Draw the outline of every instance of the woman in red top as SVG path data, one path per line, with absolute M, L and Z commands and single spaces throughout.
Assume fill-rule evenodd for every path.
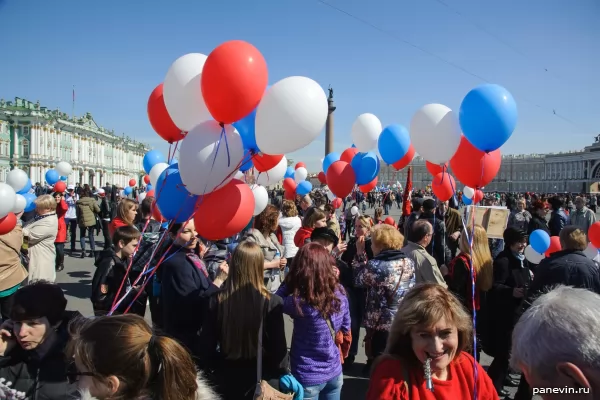
M 64 245 L 66 241 L 67 237 L 67 229 L 65 219 L 65 215 L 68 209 L 68 205 L 63 198 L 63 193 L 56 192 L 52 194 L 57 204 L 56 212 L 58 223 L 58 230 L 54 245 L 56 250 L 55 269 L 58 273 L 64 269 Z
M 375 362 L 367 396 L 368 400 L 451 400 L 462 399 L 495 400 L 499 398 L 490 379 L 484 370 L 467 351 L 472 345 L 472 320 L 459 301 L 446 289 L 438 284 L 428 283 L 418 285 L 407 293 L 403 300 L 392 324 L 385 354 Z M 426 360 L 430 360 L 430 372 L 432 388 L 428 388 L 424 367 Z
M 109 225 L 109 232 L 111 239 L 114 234 L 117 228 L 125 226 L 134 226 L 135 219 L 137 214 L 137 211 L 139 206 L 137 202 L 131 199 L 123 198 L 118 204 L 117 209 L 116 216 Z
M 326 216 L 323 211 L 315 207 L 309 209 L 303 219 L 303 224 L 301 228 L 297 231 L 294 237 L 294 244 L 298 247 L 302 247 L 306 243 L 310 241 L 310 237 L 314 228 L 325 227 L 327 226 Z

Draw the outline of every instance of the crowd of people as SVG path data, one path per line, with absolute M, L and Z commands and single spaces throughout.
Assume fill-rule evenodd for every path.
M 515 399 L 530 399 L 539 388 L 573 388 L 579 398 L 600 399 L 600 274 L 597 262 L 585 256 L 588 228 L 595 220 L 593 196 L 575 196 L 572 210 L 564 196 L 490 194 L 483 201 L 484 205 L 508 207 L 511 212 L 502 238 L 489 238 L 484 227 L 466 222 L 460 210 L 461 196 L 444 203 L 415 190 L 410 201 L 411 212 L 397 221 L 383 218 L 395 204 L 402 209 L 402 194 L 391 192 L 346 198 L 340 214 L 318 190 L 292 202 L 272 193 L 272 202 L 233 238 L 212 242 L 198 236 L 194 222 L 163 224 L 153 218 L 153 198 L 118 197 L 117 188 L 68 187 L 68 191 L 37 196 L 35 216 L 21 215 L 21 223 L 9 234 L 0 236 L 0 304 L 3 321 L 0 331 L 0 378 L 7 398 L 64 399 L 341 399 L 344 371 L 356 363 L 359 346 L 363 345 L 368 360 L 362 371 L 369 380 L 368 399 L 497 399 L 507 396 L 505 386 L 519 386 Z M 65 255 L 94 258 L 95 269 L 89 295 L 95 316 L 89 319 L 69 309 L 63 291 L 54 283 L 57 273 L 63 270 Z M 560 238 L 562 248 L 534 266 L 523 256 L 530 232 L 541 228 Z M 494 359 L 487 371 L 478 363 L 482 351 Z M 293 320 L 293 334 L 286 338 L 284 314 Z M 103 251 L 97 251 L 94 236 L 103 231 Z M 77 227 L 80 235 L 80 253 L 75 248 Z M 86 237 L 92 252 L 85 254 Z M 550 400 L 557 394 L 541 392 Z M 64 250 L 69 235 L 71 248 Z

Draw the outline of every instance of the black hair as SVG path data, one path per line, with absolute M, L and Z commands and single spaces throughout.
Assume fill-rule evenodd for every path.
M 503 239 L 505 243 L 505 247 L 509 247 L 515 244 L 526 240 L 528 236 L 526 232 L 522 230 L 512 227 L 508 227 L 503 234 Z
M 51 325 L 55 325 L 62 320 L 67 305 L 67 301 L 61 288 L 56 284 L 43 280 L 39 280 L 28 284 L 27 286 L 22 287 L 14 293 L 12 308 L 10 314 L 10 319 L 16 321 L 22 321 L 36 319 L 46 317 Z

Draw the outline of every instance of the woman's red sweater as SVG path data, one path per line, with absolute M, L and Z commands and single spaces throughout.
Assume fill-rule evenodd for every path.
M 434 391 L 432 392 L 426 388 L 423 370 L 414 368 L 409 371 L 409 383 L 405 386 L 403 368 L 400 359 L 387 359 L 378 364 L 372 374 L 367 395 L 367 400 L 462 400 L 473 399 L 474 379 L 473 356 L 463 351 L 450 365 L 448 380 L 443 381 L 432 378 Z M 477 400 L 498 400 L 499 398 L 491 380 L 481 365 L 477 363 L 478 378 L 477 383 Z

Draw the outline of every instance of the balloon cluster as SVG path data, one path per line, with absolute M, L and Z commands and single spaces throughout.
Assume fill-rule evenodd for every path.
M 467 186 L 466 185 L 463 189 L 463 195 L 462 199 L 464 204 L 467 205 L 476 204 L 483 200 L 484 196 L 483 192 L 481 190 L 472 188 Z
M 150 123 L 157 134 L 171 144 L 179 142 L 179 161 L 169 167 L 165 159 L 148 153 L 144 159 L 144 168 L 157 192 L 157 207 L 165 218 L 180 221 L 195 215 L 197 228 L 200 235 L 208 239 L 219 239 L 229 237 L 243 229 L 252 218 L 266 207 L 266 186 L 283 180 L 287 171 L 287 159 L 283 154 L 301 149 L 314 140 L 324 127 L 328 113 L 327 98 L 321 86 L 309 78 L 298 76 L 285 78 L 268 87 L 268 73 L 266 61 L 258 49 L 245 41 L 233 40 L 220 45 L 207 55 L 196 53 L 187 54 L 175 60 L 167 72 L 164 81 L 153 90 L 148 101 L 147 110 Z M 235 177 L 253 168 L 255 172 L 257 185 L 250 187 Z M 306 176 L 299 184 L 301 193 L 307 191 Z
M 45 175 L 45 182 L 52 186 L 55 192 L 65 192 L 67 188 L 66 181 L 67 181 L 67 177 L 72 171 L 72 166 L 68 162 L 62 161 L 57 164 L 55 168 L 47 171 Z
M 285 199 L 290 200 L 294 200 L 296 195 L 304 196 L 310 193 L 313 188 L 311 182 L 306 180 L 308 176 L 308 172 L 306 166 L 303 162 L 300 162 L 295 165 L 295 168 L 287 167 L 284 177 L 283 186 Z
M 25 211 L 28 212 L 35 210 L 35 206 L 34 202 L 36 198 L 35 194 L 30 192 L 32 188 L 32 183 L 26 172 L 20 169 L 16 168 L 7 173 L 6 183 L 0 183 L 0 236 L 9 233 L 16 226 L 17 220 L 16 215 Z

